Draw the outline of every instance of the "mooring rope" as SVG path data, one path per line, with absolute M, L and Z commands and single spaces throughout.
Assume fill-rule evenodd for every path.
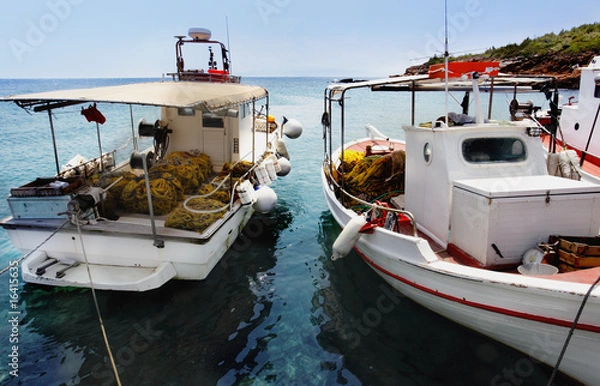
M 0 275 L 4 273 L 10 269 L 10 267 L 15 266 L 13 265 L 18 264 L 23 260 L 39 249 L 40 247 L 48 241 L 57 233 L 67 224 L 69 223 L 69 220 L 66 220 L 63 224 L 58 227 L 55 231 L 31 251 L 26 254 L 25 254 L 18 259 L 14 262 L 0 271 Z
M 103 337 L 105 344 L 115 377 L 117 385 L 121 386 L 121 383 L 116 365 L 108 339 L 101 314 L 97 299 L 87 256 L 83 240 L 83 236 L 81 230 L 80 224 L 78 220 L 79 215 L 75 216 L 75 221 L 77 225 L 78 232 L 83 255 L 85 260 L 88 276 L 90 283 L 90 287 L 92 294 L 95 307 Z
M 554 367 L 550 378 L 547 384 L 547 386 L 551 385 L 558 371 L 558 369 L 566 351 L 570 342 L 570 340 L 575 330 L 586 303 L 591 293 L 594 288 L 600 281 L 600 275 L 590 287 L 585 295 L 581 304 L 571 327 L 563 345 L 562 349 L 560 353 L 557 361 Z

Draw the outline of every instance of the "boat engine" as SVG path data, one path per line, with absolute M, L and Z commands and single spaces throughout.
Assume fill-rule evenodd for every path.
M 69 213 L 78 213 L 80 218 L 95 218 L 100 217 L 98 209 L 99 204 L 102 204 L 106 198 L 106 191 L 99 187 L 90 187 L 84 192 L 76 194 L 67 206 Z

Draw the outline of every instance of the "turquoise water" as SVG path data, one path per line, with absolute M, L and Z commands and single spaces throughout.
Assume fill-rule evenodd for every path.
M 223 260 L 204 282 L 173 282 L 155 291 L 139 294 L 99 292 L 99 305 L 123 385 L 466 385 L 545 385 L 552 370 L 519 353 L 430 312 L 392 290 L 353 252 L 343 260 L 330 261 L 331 246 L 339 232 L 322 198 L 319 174 L 323 152 L 321 119 L 323 90 L 328 78 L 248 78 L 243 82 L 264 85 L 270 92 L 272 115 L 299 119 L 305 127 L 301 138 L 287 141 L 291 155 L 292 173 L 273 184 L 279 198 L 275 212 L 268 216 L 255 216 Z M 0 385 L 103 385 L 114 384 L 92 298 L 89 290 L 65 290 L 18 284 L 16 291 L 11 291 L 9 272 L 0 276 Z M 0 160 L 3 166 L 0 178 L 0 196 L 6 197 L 11 188 L 55 172 L 46 113 L 31 116 L 11 103 L 0 103 Z M 365 123 L 371 123 L 387 134 L 401 136 L 400 126 L 408 122 L 407 95 L 357 93 L 348 103 L 358 110 L 348 116 L 354 135 L 363 135 Z M 85 157 L 96 156 L 95 126 L 88 124 L 75 108 L 69 113 L 56 111 L 57 135 L 74 145 L 58 149 L 65 162 L 87 142 Z M 121 83 L 140 80 L 92 79 L 88 80 L 0 80 L 0 95 Z M 425 106 L 417 110 L 419 122 L 443 115 L 442 98 L 419 99 Z M 102 129 L 104 150 L 124 145 L 128 138 L 107 123 Z M 5 232 L 0 229 L 1 269 L 21 255 L 9 243 Z M 18 298 L 19 324 L 14 330 L 7 311 L 11 295 Z M 129 110 L 119 111 L 116 106 L 98 106 L 110 120 L 109 112 L 128 116 Z M 9 373 L 14 346 L 18 355 L 18 378 Z M 135 110 L 136 120 L 143 116 L 151 121 L 155 110 Z M 5 200 L 0 200 L 0 217 L 10 214 Z M 497 108 L 506 112 L 505 96 L 500 95 Z M 385 110 L 379 106 L 386 99 Z

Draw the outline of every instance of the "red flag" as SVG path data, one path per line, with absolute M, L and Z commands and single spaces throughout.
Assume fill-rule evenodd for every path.
M 91 121 L 97 122 L 101 124 L 105 123 L 106 119 L 101 112 L 97 109 L 95 103 L 94 105 L 90 105 L 87 109 L 82 109 L 81 114 L 84 115 L 88 122 L 93 122 Z

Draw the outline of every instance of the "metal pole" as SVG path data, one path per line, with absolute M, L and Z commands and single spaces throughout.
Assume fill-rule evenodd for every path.
M 133 115 L 132 106 L 131 104 L 129 105 L 130 111 L 130 116 L 131 122 L 132 134 L 134 149 L 136 151 L 138 151 L 138 140 L 136 135 L 135 134 L 135 128 Z
M 489 97 L 488 117 L 488 120 L 491 120 L 492 115 L 492 111 L 493 103 L 492 105 L 493 100 L 494 88 L 494 79 L 492 76 L 491 81 Z
M 255 154 L 256 148 L 255 144 L 256 138 L 256 121 L 257 117 L 256 112 L 256 101 L 254 98 L 252 101 L 252 113 L 253 117 L 252 128 L 252 163 L 254 164 L 256 160 Z
M 595 116 L 590 132 L 586 145 L 586 146 L 582 154 L 580 162 L 580 165 L 583 165 L 586 155 L 588 151 L 589 147 L 594 131 L 598 118 L 600 111 L 600 105 L 599 103 Z
M 447 0 L 445 2 L 445 17 L 444 21 L 445 35 L 445 47 L 444 58 L 445 80 L 445 121 L 446 127 L 449 127 L 448 120 L 448 96 L 449 92 L 448 79 L 448 71 L 449 73 L 448 64 L 449 51 L 448 46 L 448 29 L 447 6 Z M 432 125 L 432 128 L 436 125 Z
M 99 148 L 100 156 L 99 161 L 100 159 L 100 164 L 99 169 L 101 173 L 103 170 L 103 155 L 101 143 L 101 138 L 100 133 L 99 124 L 100 123 L 96 122 L 97 134 Z
M 267 91 L 267 94 L 265 98 L 266 100 L 266 130 L 265 145 L 265 149 L 268 149 L 269 145 L 270 130 L 269 119 L 269 96 Z M 282 133 L 283 126 L 281 127 L 281 131 Z M 284 137 L 281 134 L 280 138 Z
M 60 169 L 59 164 L 58 153 L 56 143 L 55 133 L 54 128 L 51 109 L 46 110 L 48 111 L 49 120 L 53 143 L 55 160 L 57 175 L 60 174 Z
M 412 87 L 411 104 L 411 126 L 414 126 L 415 124 L 415 101 L 416 95 L 415 86 L 415 82 L 413 79 L 412 83 Z
M 148 168 L 146 157 L 146 154 L 141 154 L 144 172 L 145 186 L 146 186 L 148 203 L 149 207 L 149 212 L 151 223 L 153 237 L 154 241 L 153 245 L 158 248 L 164 248 L 164 241 L 157 238 L 157 235 L 155 221 L 150 183 L 149 179 Z

